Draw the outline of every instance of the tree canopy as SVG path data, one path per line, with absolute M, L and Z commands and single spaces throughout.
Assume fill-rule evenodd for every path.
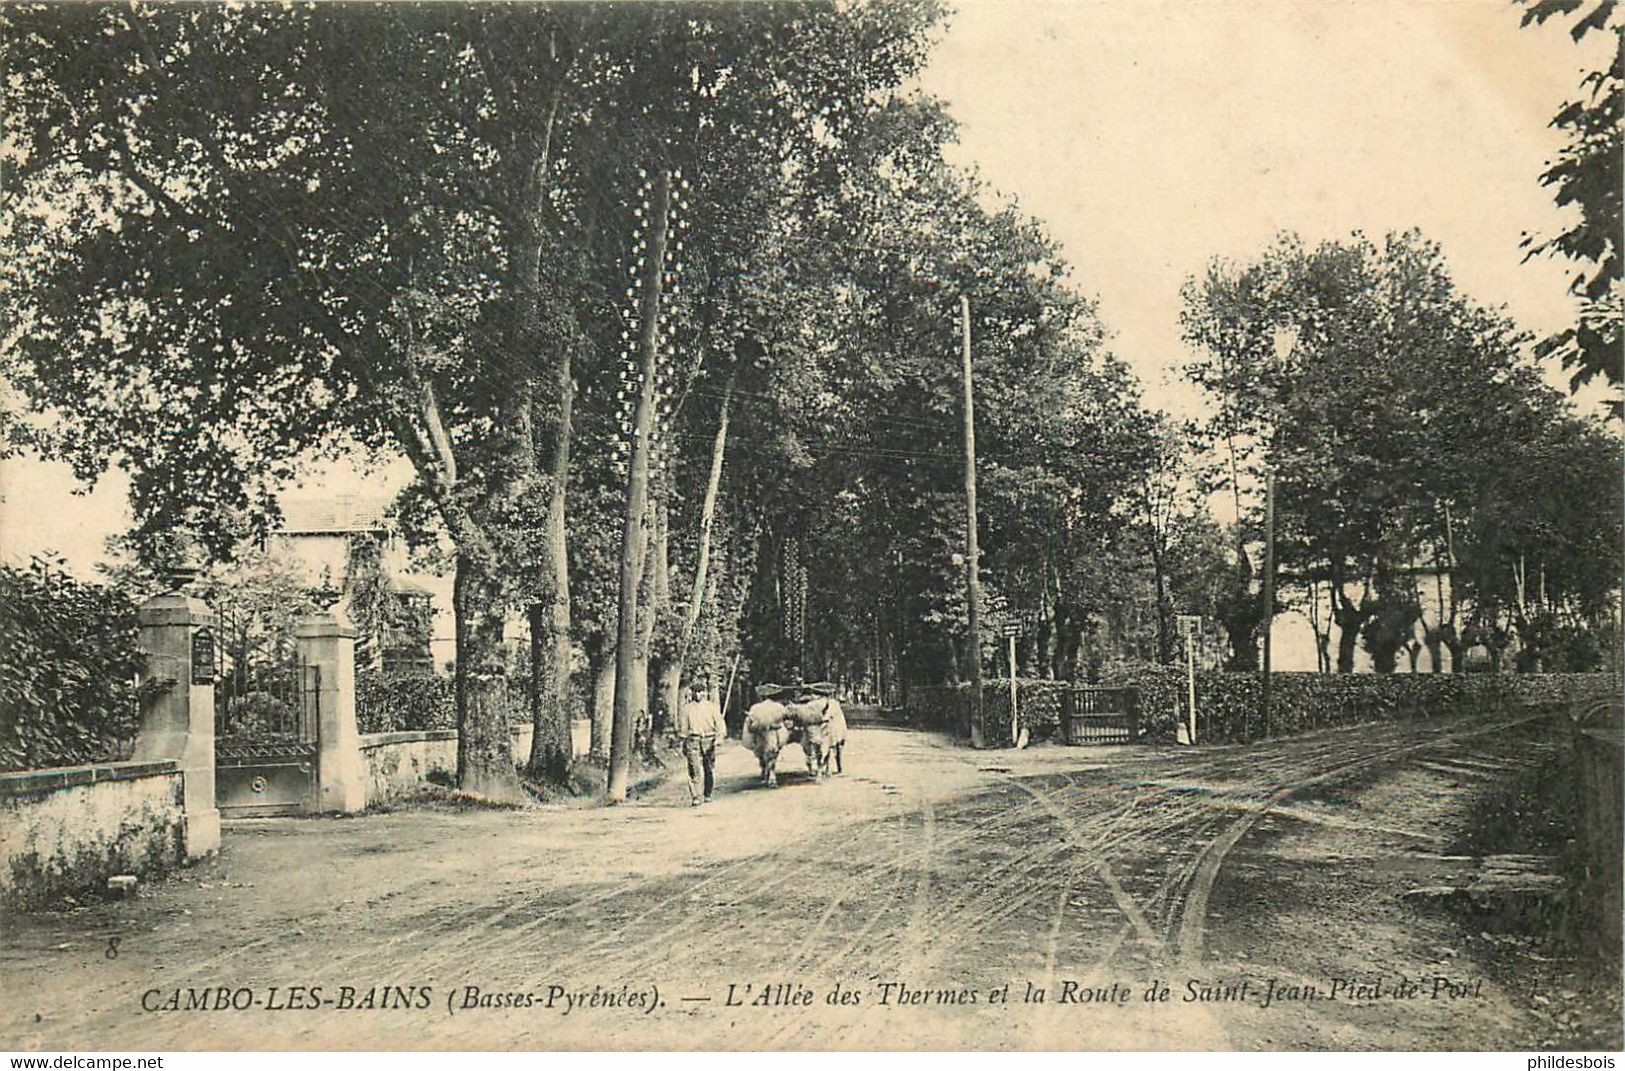
M 1467 629 L 1499 647 L 1517 627 L 1504 611 L 1502 579 L 1537 559 L 1549 565 L 1547 597 L 1583 616 L 1596 614 L 1615 586 L 1600 574 L 1618 570 L 1618 548 L 1605 552 L 1600 544 L 1619 531 L 1618 478 L 1602 477 L 1597 492 L 1573 503 L 1554 498 L 1552 489 L 1618 472 L 1619 456 L 1603 429 L 1579 417 L 1541 383 L 1538 368 L 1521 353 L 1528 339 L 1498 310 L 1486 309 L 1458 293 L 1439 247 L 1411 231 L 1376 242 L 1361 236 L 1311 247 L 1289 234 L 1249 264 L 1218 262 L 1186 288 L 1186 337 L 1203 352 L 1188 374 L 1215 399 L 1215 415 L 1203 430 L 1216 479 L 1232 489 L 1243 515 L 1257 523 L 1260 479 L 1267 468 L 1276 474 L 1280 566 L 1303 591 L 1324 590 L 1339 631 L 1338 669 L 1351 671 L 1358 636 L 1380 669 L 1388 669 L 1424 614 L 1416 583 L 1421 572 L 1452 571 L 1455 598 L 1470 603 L 1473 626 L 1435 622 L 1442 642 L 1457 644 Z M 1555 577 L 1592 569 L 1602 571 L 1570 586 Z
M 890 700 L 909 684 L 959 679 L 988 642 L 966 628 L 958 301 L 970 302 L 985 595 L 1037 613 L 1020 655 L 1031 673 L 1090 678 L 1111 658 L 1171 659 L 1171 617 L 1193 611 L 1223 620 L 1234 668 L 1248 668 L 1267 609 L 1256 596 L 1256 481 L 1264 465 L 1281 473 L 1282 561 L 1312 606 L 1327 591 L 1351 661 L 1357 635 L 1387 667 L 1420 613 L 1408 576 L 1440 559 L 1460 577 L 1445 642 L 1511 634 L 1545 651 L 1598 614 L 1607 569 L 1605 501 L 1555 495 L 1611 473 L 1598 432 L 1539 388 L 1512 323 L 1458 294 L 1437 248 L 1416 234 L 1309 246 L 1287 238 L 1248 264 L 1219 263 L 1184 294 L 1186 337 L 1202 354 L 1190 373 L 1213 397 L 1205 481 L 1192 474 L 1184 429 L 1152 411 L 1045 226 L 943 157 L 956 125 L 941 103 L 910 89 L 944 17 L 933 0 L 894 3 L 14 5 L 0 12 L 9 50 L 0 297 L 15 314 L 0 366 L 30 411 L 5 426 L 8 442 L 68 460 L 86 481 L 116 464 L 130 472 L 137 544 L 154 561 L 185 531 L 225 560 L 275 524 L 277 489 L 314 455 L 404 456 L 415 474 L 395 513 L 419 544 L 443 545 L 455 585 L 460 784 L 495 798 L 517 798 L 503 677 L 525 664 L 534 734 L 528 776 L 561 777 L 579 693 L 630 716 L 613 735 L 612 787 L 634 742 L 647 745 L 681 678 L 750 682 L 798 673 L 864 682 Z M 1203 500 L 1216 487 L 1232 494 L 1239 523 L 1223 530 Z M 382 612 L 377 579 L 351 593 L 370 621 Z M 530 645 L 515 659 L 516 619 Z
M 1579 304 L 1577 323 L 1540 341 L 1539 354 L 1559 357 L 1563 367 L 1573 369 L 1572 386 L 1577 388 L 1601 373 L 1607 383 L 1617 388 L 1625 378 L 1625 294 L 1620 287 L 1625 267 L 1621 257 L 1622 201 L 1625 116 L 1625 27 L 1616 0 L 1516 0 L 1527 7 L 1522 18 L 1523 25 L 1541 24 L 1554 17 L 1575 15 L 1569 33 L 1577 43 L 1594 32 L 1613 35 L 1613 50 L 1608 65 L 1583 76 L 1580 98 L 1563 103 L 1549 125 L 1565 133 L 1569 141 L 1540 177 L 1541 184 L 1555 188 L 1556 205 L 1578 209 L 1578 219 L 1568 228 L 1543 239 L 1528 238 L 1529 255 L 1557 255 L 1583 264 L 1569 287 Z

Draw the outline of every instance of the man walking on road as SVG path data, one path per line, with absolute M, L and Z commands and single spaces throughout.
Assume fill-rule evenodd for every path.
M 719 739 L 726 736 L 726 727 L 719 704 L 704 697 L 704 690 L 698 682 L 691 682 L 679 714 L 676 727 L 687 763 L 692 806 L 698 807 L 712 798 L 716 752 Z

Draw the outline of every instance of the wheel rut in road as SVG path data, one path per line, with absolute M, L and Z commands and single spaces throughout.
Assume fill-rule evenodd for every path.
M 1268 811 L 1298 792 L 1423 753 L 1447 753 L 1471 739 L 1508 730 L 1547 716 L 1541 713 L 1523 715 L 1456 733 L 1449 742 L 1442 742 L 1435 737 L 1385 749 L 1379 753 L 1336 764 L 1278 787 L 1259 800 L 1202 851 L 1181 899 L 1175 942 L 1182 963 L 1190 969 L 1198 968 L 1201 962 L 1208 905 L 1214 885 L 1229 853 Z
M 1472 752 L 1472 739 L 1528 721 L 1527 717 L 1478 724 L 1379 725 L 1240 748 L 1039 748 L 999 758 L 1002 767 L 927 738 L 887 731 L 871 744 L 873 766 L 816 786 L 790 779 L 781 790 L 741 790 L 747 779 L 730 774 L 715 805 L 698 809 L 652 803 L 636 809 L 394 814 L 338 823 L 285 820 L 227 833 L 233 876 L 261 887 L 248 893 L 179 882 L 107 912 L 109 918 L 142 918 L 149 931 L 114 973 L 54 971 L 49 951 L 11 959 L 41 964 L 30 976 L 75 978 L 73 993 L 48 991 L 29 1004 L 58 1004 L 80 1037 L 182 1047 L 208 1041 L 186 1018 L 131 1017 L 133 985 L 429 983 L 439 991 L 466 983 L 510 989 L 655 980 L 716 999 L 662 1025 L 629 1022 L 623 1033 L 576 1035 L 577 1019 L 558 1027 L 443 1016 L 413 1022 L 413 1045 L 608 1044 L 636 1047 L 678 1044 L 697 1023 L 726 1027 L 729 1047 L 871 1047 L 929 1038 L 890 1033 L 896 1021 L 857 1016 L 728 1018 L 718 1006 L 727 983 L 804 979 L 815 985 L 903 980 L 914 986 L 1029 978 L 1049 990 L 1065 981 L 1147 976 L 1178 964 L 1201 964 L 1214 888 L 1235 848 L 1266 814 L 1305 788 L 1413 759 L 1493 775 L 1495 759 Z M 381 1023 L 318 1012 L 281 1021 L 231 1020 L 260 1042 L 388 1047 L 401 1037 Z M 955 1013 L 987 1034 L 952 1034 L 964 1044 L 1079 1045 L 1079 1021 L 1049 1008 L 1039 1017 Z M 1145 1044 L 1223 1045 L 1230 1025 L 1211 1016 L 1182 1033 L 1140 1037 Z M 272 874 L 291 874 L 299 899 L 281 895 Z M 1099 1040 L 1133 1047 L 1127 1034 Z

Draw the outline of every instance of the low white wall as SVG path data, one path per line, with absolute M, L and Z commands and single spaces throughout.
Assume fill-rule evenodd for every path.
M 458 734 L 455 729 L 446 730 L 410 731 L 364 734 L 360 736 L 360 748 L 365 771 L 366 803 L 371 804 L 411 793 L 436 769 L 452 775 L 456 771 Z M 533 731 L 531 724 L 521 724 L 513 727 L 513 753 L 516 764 L 528 760 Z M 590 745 L 590 721 L 574 721 L 572 725 L 572 755 L 577 758 L 587 755 Z
M 184 777 L 175 761 L 117 762 L 0 774 L 0 901 L 11 907 L 35 907 L 65 893 L 103 888 L 109 875 L 155 873 L 181 864 L 185 857 Z
M 359 737 L 365 777 L 365 803 L 371 804 L 409 793 L 417 788 L 432 770 L 455 772 L 458 737 L 456 730 L 432 730 L 364 734 Z
M 571 722 L 571 752 L 573 760 L 587 756 L 590 750 L 590 740 L 591 724 L 589 720 L 576 719 Z M 527 724 L 515 725 L 513 746 L 516 761 L 522 763 L 528 760 L 533 734 L 533 725 Z

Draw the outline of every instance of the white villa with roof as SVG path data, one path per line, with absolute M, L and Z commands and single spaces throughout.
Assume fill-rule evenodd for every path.
M 271 547 L 298 568 L 309 585 L 339 588 L 346 575 L 352 540 L 358 536 L 371 536 L 377 540 L 381 568 L 392 592 L 403 599 L 423 602 L 433 610 L 433 631 L 429 651 L 404 651 L 399 637 L 358 637 L 358 665 L 381 667 L 387 663 L 412 662 L 412 668 L 442 670 L 454 653 L 450 578 L 413 572 L 407 548 L 394 520 L 387 513 L 391 498 L 351 493 L 289 495 L 280 502 L 283 524 L 270 536 Z

